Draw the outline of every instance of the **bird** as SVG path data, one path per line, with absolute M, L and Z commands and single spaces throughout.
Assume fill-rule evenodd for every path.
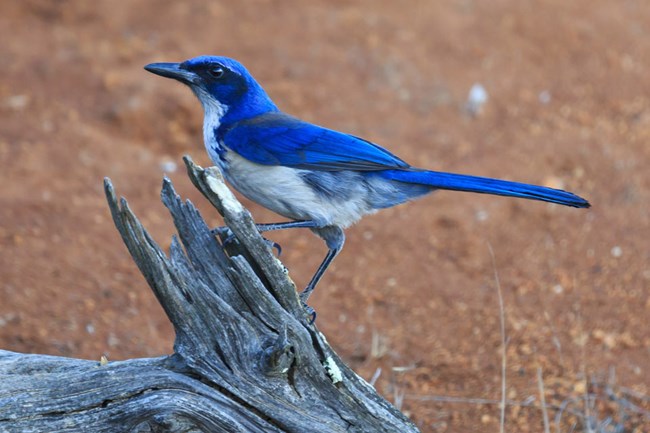
M 542 201 L 579 208 L 591 207 L 588 201 L 570 192 L 547 187 L 483 177 L 427 170 L 412 166 L 379 145 L 359 137 L 309 123 L 281 111 L 263 88 L 240 62 L 229 57 L 203 55 L 178 63 L 152 63 L 145 66 L 145 70 L 163 77 L 174 79 L 188 86 L 200 101 L 204 110 L 203 137 L 207 152 L 229 183 L 244 196 L 291 221 L 256 225 L 260 232 L 292 228 L 308 228 L 325 241 L 328 251 L 324 259 L 300 296 L 302 303 L 315 320 L 315 311 L 307 305 L 307 300 L 331 263 L 343 247 L 345 240 L 344 230 L 366 215 L 419 198 L 435 190 L 452 190 L 514 197 Z

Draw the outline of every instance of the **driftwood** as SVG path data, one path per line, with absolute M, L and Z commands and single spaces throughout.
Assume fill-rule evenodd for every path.
M 105 180 L 105 190 L 114 221 L 129 251 L 173 324 L 176 335 L 173 354 L 165 357 L 114 362 L 102 362 L 0 351 L 0 432 L 386 432 L 416 432 L 418 428 L 342 362 L 307 316 L 285 269 L 259 234 L 249 214 L 227 188 L 216 170 L 200 168 L 185 158 L 191 180 L 219 211 L 236 239 L 223 245 L 217 240 L 192 204 L 179 198 L 169 180 L 164 180 L 161 198 L 172 216 L 179 235 L 172 240 L 169 258 L 154 242 L 123 199 L 117 201 L 111 181 Z

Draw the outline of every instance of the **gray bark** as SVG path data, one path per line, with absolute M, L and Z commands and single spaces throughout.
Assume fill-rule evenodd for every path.
M 174 221 L 178 234 L 172 241 L 168 257 L 144 229 L 123 198 L 118 201 L 109 179 L 105 180 L 105 191 L 114 221 L 131 255 L 175 328 L 174 354 L 158 358 L 103 363 L 92 361 L 0 351 L 0 432 L 385 432 L 416 432 L 417 428 L 402 414 L 376 393 L 374 389 L 344 364 L 306 315 L 286 270 L 257 231 L 251 217 L 227 188 L 216 169 L 201 169 L 186 158 L 188 173 L 193 183 L 220 212 L 236 239 L 224 246 L 214 236 L 193 205 L 180 199 L 169 180 L 163 180 L 162 199 Z

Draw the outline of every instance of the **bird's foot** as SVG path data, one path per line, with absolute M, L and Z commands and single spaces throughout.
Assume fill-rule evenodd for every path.
M 275 248 L 275 250 L 277 251 L 277 255 L 278 259 L 281 255 L 282 253 L 282 248 L 280 244 L 271 240 L 264 238 L 264 240 L 268 243 L 271 248 Z
M 211 230 L 211 234 L 219 237 L 222 241 L 222 245 L 226 246 L 235 240 L 236 238 L 234 234 L 229 227 L 225 226 L 221 226 Z M 264 241 L 270 248 L 274 248 L 277 252 L 277 256 L 280 257 L 282 252 L 282 248 L 281 245 L 273 241 L 263 237 Z
M 310 318 L 309 325 L 312 325 L 315 321 L 317 315 L 315 309 L 307 304 L 307 300 L 313 289 L 308 286 L 303 292 L 299 294 L 300 301 L 306 313 Z
M 229 227 L 225 226 L 220 226 L 222 227 L 217 227 L 211 230 L 211 234 L 220 238 L 224 246 L 232 242 L 235 238 L 234 234 Z
M 308 323 L 309 325 L 313 325 L 316 319 L 317 315 L 315 309 L 304 302 L 301 302 L 302 305 L 305 312 L 309 318 L 309 322 Z

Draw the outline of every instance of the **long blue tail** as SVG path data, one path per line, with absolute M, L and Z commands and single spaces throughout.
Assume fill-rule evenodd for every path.
M 543 201 L 580 208 L 587 208 L 591 206 L 588 201 L 572 193 L 561 190 L 540 186 L 488 178 L 466 175 L 432 171 L 406 170 L 388 170 L 382 173 L 382 177 L 403 182 L 430 186 L 434 189 L 440 189 L 471 192 L 507 196 Z

